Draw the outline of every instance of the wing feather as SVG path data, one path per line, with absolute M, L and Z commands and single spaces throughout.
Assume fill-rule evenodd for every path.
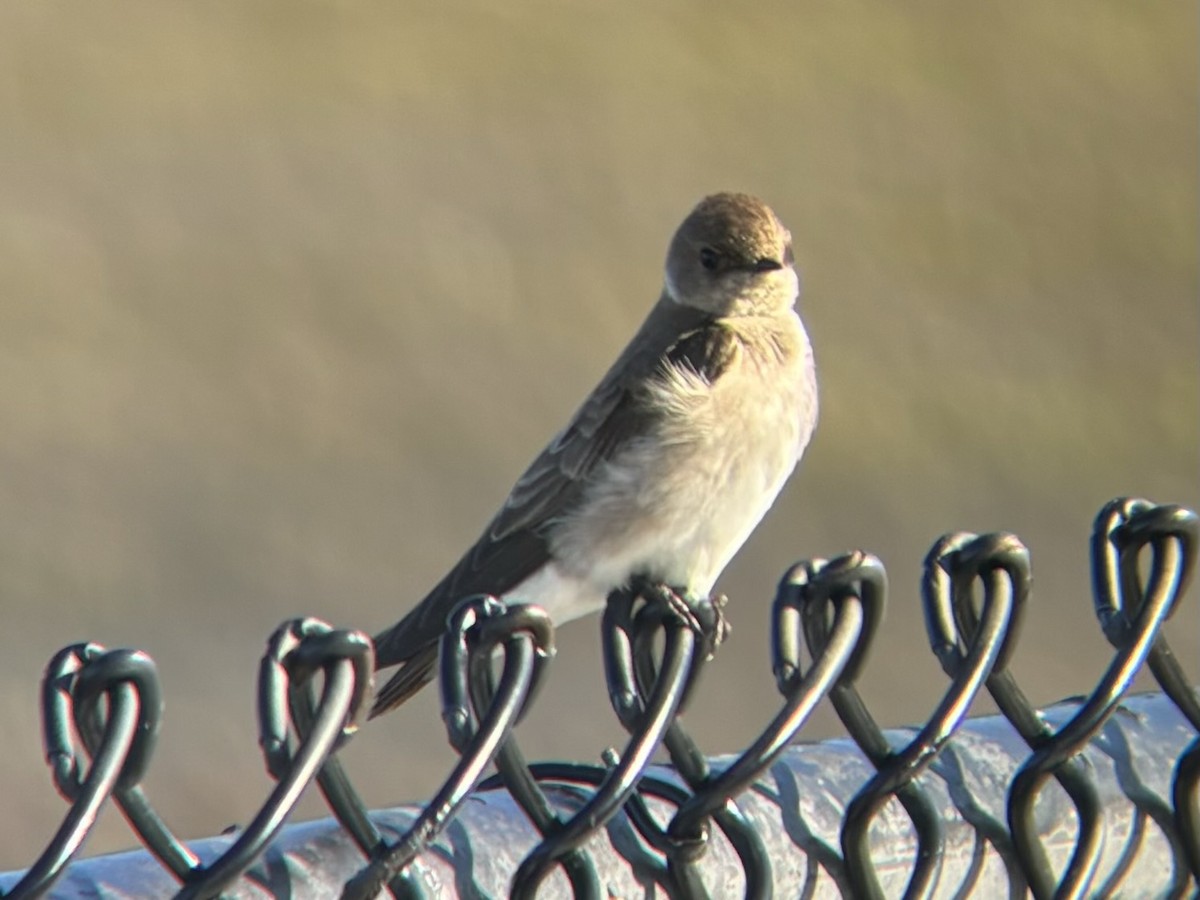
M 591 474 L 636 435 L 649 433 L 661 412 L 644 402 L 648 380 L 669 365 L 686 367 L 711 383 L 724 371 L 737 351 L 737 335 L 707 314 L 662 297 L 633 340 L 571 420 L 517 481 L 504 505 L 477 542 L 435 588 L 400 623 L 376 637 L 377 667 L 381 668 L 417 657 L 428 665 L 428 649 L 444 630 L 446 616 L 462 598 L 478 593 L 503 595 L 550 561 L 549 530 L 558 517 L 571 510 L 579 500 Z

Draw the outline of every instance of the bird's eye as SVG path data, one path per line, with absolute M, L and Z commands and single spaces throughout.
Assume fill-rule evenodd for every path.
M 702 266 L 709 271 L 715 271 L 718 267 L 720 263 L 720 256 L 717 251 L 710 247 L 703 247 L 699 252 L 699 259 Z

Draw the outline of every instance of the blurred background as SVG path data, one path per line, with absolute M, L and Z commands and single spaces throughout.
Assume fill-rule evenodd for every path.
M 0 642 L 0 869 L 28 866 L 64 814 L 41 758 L 37 679 L 54 651 L 78 639 L 143 648 L 159 661 L 167 702 L 164 730 L 146 790 L 181 835 L 199 837 L 248 820 L 270 788 L 256 746 L 253 684 L 265 639 L 280 620 L 308 613 L 374 633 L 422 596 L 474 539 L 522 469 L 594 384 L 658 296 L 667 239 L 694 202 L 717 189 L 749 190 L 767 199 L 793 231 L 822 385 L 822 421 L 800 472 L 721 582 L 735 626 L 686 719 L 709 753 L 742 749 L 778 708 L 768 657 L 767 611 L 777 577 L 793 560 L 863 547 L 882 556 L 893 581 L 887 620 L 862 688 L 885 724 L 922 721 L 946 685 L 925 641 L 917 590 L 924 551 L 945 530 L 1013 530 L 1033 549 L 1037 586 L 1013 671 L 1039 704 L 1091 689 L 1111 655 L 1092 618 L 1086 546 L 1094 512 L 1116 494 L 1200 506 L 1200 306 L 1197 302 L 1197 28 L 1192 4 L 1095 2 L 723 4 L 480 3 L 5 3 L 0 10 L 0 588 L 6 626 Z M 605 701 L 594 619 L 564 628 L 550 686 L 521 732 L 530 757 L 592 760 L 624 736 Z M 370 804 L 426 799 L 453 762 L 430 690 L 400 713 L 365 727 L 346 757 Z M 1200 678 L 1200 599 L 1193 594 L 1168 629 L 1179 657 Z M 111 808 L 87 851 L 134 843 Z M 838 723 L 823 709 L 804 735 L 837 735 Z

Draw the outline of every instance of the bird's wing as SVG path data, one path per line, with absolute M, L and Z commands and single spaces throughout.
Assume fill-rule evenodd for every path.
M 402 663 L 439 638 L 448 614 L 461 599 L 479 592 L 502 596 L 550 560 L 549 527 L 579 501 L 589 476 L 632 438 L 651 430 L 658 411 L 641 401 L 647 380 L 667 365 L 685 366 L 711 383 L 722 373 L 736 351 L 736 335 L 708 315 L 665 298 L 658 303 L 633 340 L 572 419 L 516 482 L 506 502 L 477 542 L 435 588 L 400 623 L 376 638 L 377 668 Z
M 644 401 L 648 381 L 672 365 L 687 368 L 711 383 L 723 372 L 737 346 L 734 333 L 707 314 L 663 298 L 633 340 L 572 419 L 516 482 L 504 505 L 489 526 L 477 550 L 488 541 L 498 541 L 527 530 L 542 531 L 574 507 L 590 475 L 632 439 L 651 432 L 660 411 Z

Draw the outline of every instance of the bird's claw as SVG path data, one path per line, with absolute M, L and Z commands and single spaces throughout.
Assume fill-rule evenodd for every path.
M 704 597 L 694 602 L 693 619 L 693 628 L 700 636 L 703 643 L 705 659 L 712 659 L 716 650 L 727 638 L 733 629 L 731 623 L 724 610 L 729 600 L 724 594 L 711 597 Z
M 733 629 L 725 611 L 729 599 L 724 595 L 688 599 L 684 593 L 662 583 L 642 584 L 640 592 L 648 602 L 660 603 L 676 614 L 700 639 L 705 659 L 711 659 L 717 649 L 726 639 Z
M 713 650 L 722 645 L 732 632 L 732 624 L 725 611 L 728 601 L 728 597 L 722 593 L 708 600 L 713 609 L 713 616 L 715 620 L 713 630 Z

